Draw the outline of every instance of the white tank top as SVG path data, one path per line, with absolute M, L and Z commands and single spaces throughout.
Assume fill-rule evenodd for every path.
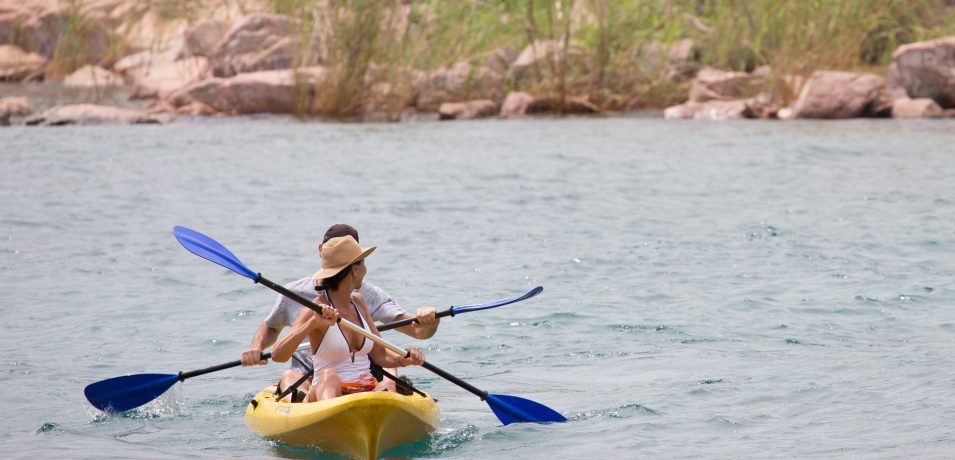
M 368 356 L 375 343 L 364 336 L 361 348 L 353 353 L 339 324 L 335 324 L 327 329 L 322 340 L 312 358 L 314 369 L 317 375 L 319 371 L 330 368 L 334 370 L 343 382 L 360 380 L 361 374 L 370 372 L 370 360 Z M 363 329 L 371 333 L 367 319 L 364 318 L 356 303 L 352 299 L 351 304 L 358 314 L 359 320 Z

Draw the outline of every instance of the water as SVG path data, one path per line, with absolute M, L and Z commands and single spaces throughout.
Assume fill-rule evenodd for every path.
M 369 278 L 407 306 L 447 306 L 497 300 L 543 285 L 544 294 L 523 303 L 446 319 L 434 339 L 421 343 L 430 362 L 487 391 L 529 398 L 555 408 L 571 420 L 566 425 L 501 425 L 481 400 L 420 368 L 407 371 L 443 408 L 438 433 L 393 455 L 426 458 L 840 457 L 845 458 L 946 457 L 955 447 L 955 307 L 955 132 L 952 121 L 915 122 L 873 121 L 702 124 L 626 118 L 361 125 L 302 123 L 286 118 L 195 119 L 163 126 L 1 129 L 0 178 L 0 380 L 6 390 L 0 422 L 0 449 L 6 458 L 322 457 L 314 451 L 270 444 L 244 428 L 243 409 L 254 392 L 274 380 L 281 366 L 234 369 L 190 379 L 150 406 L 119 417 L 104 417 L 87 405 L 81 390 L 92 382 L 122 374 L 190 370 L 237 359 L 275 299 L 271 291 L 189 254 L 170 236 L 173 225 L 188 225 L 221 240 L 249 266 L 276 281 L 296 279 L 319 268 L 315 245 L 328 225 L 347 221 L 379 249 L 368 261 Z M 415 343 L 401 334 L 385 333 L 399 345 Z

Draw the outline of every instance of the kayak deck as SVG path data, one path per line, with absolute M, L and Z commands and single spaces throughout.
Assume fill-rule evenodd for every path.
M 297 403 L 275 402 L 275 386 L 264 389 L 256 395 L 247 407 L 245 421 L 250 430 L 269 439 L 296 446 L 317 447 L 327 451 L 334 451 L 361 458 L 376 458 L 383 452 L 396 446 L 418 440 L 437 429 L 440 412 L 433 399 L 415 394 L 406 396 L 390 392 L 364 392 L 313 403 Z

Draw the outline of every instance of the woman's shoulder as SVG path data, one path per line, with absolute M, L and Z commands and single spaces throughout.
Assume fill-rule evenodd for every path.
M 366 304 L 365 303 L 365 298 L 361 293 L 357 291 L 353 291 L 351 294 L 351 299 L 356 302 L 362 305 Z

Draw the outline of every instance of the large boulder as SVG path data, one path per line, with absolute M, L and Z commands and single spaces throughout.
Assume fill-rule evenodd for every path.
M 28 98 L 24 97 L 5 97 L 0 99 L 0 115 L 15 116 L 27 116 L 33 112 L 33 108 Z
M 692 84 L 689 94 L 689 100 L 695 102 L 705 102 L 711 100 L 732 100 L 751 95 L 755 90 L 753 85 L 759 80 L 758 76 L 746 72 L 726 71 L 707 67 L 700 70 Z
M 892 101 L 888 96 L 885 83 L 880 76 L 869 73 L 855 73 L 835 71 L 815 71 L 803 87 L 799 97 L 793 108 L 793 117 L 798 118 L 842 119 L 847 118 L 887 116 L 891 113 Z
M 535 96 L 522 92 L 511 92 L 505 99 L 502 105 L 500 113 L 501 117 L 510 118 L 521 117 L 529 114 L 552 113 L 575 114 L 591 114 L 598 113 L 602 110 L 583 96 L 568 96 L 562 99 L 556 95 Z
M 944 111 L 933 99 L 927 98 L 912 99 L 906 98 L 894 99 L 892 110 L 892 118 L 940 118 L 944 116 Z
M 528 113 L 528 109 L 529 109 L 534 100 L 533 96 L 525 92 L 510 92 L 507 96 L 502 104 L 500 114 L 502 117 L 509 118 L 520 117 Z
M 516 58 L 510 66 L 509 74 L 516 83 L 535 82 L 554 78 L 557 65 L 561 65 L 562 56 L 566 54 L 567 60 L 565 77 L 569 79 L 586 72 L 587 66 L 586 60 L 582 47 L 570 43 L 565 53 L 563 43 L 553 40 L 537 40 L 526 47 Z
M 204 57 L 193 57 L 178 59 L 183 53 L 184 45 L 180 42 L 172 42 L 167 48 L 140 52 L 124 57 L 114 65 L 114 70 L 121 72 L 134 83 L 134 90 L 130 97 L 136 99 L 165 97 L 174 91 L 207 76 L 209 72 L 209 59 Z
M 211 57 L 212 72 L 215 77 L 230 77 L 241 73 L 292 68 L 299 54 L 300 40 L 292 36 L 298 29 L 298 23 L 287 16 L 262 13 L 247 16 L 234 25 L 217 45 Z
M 516 56 L 516 51 L 506 47 L 479 55 L 472 59 L 460 61 L 449 67 L 444 67 L 434 70 L 418 80 L 415 85 L 415 106 L 418 110 L 431 112 L 437 110 L 442 103 L 465 100 L 482 99 L 500 100 L 503 94 L 505 77 L 511 62 Z
M 89 62 L 100 60 L 109 50 L 111 45 L 108 17 L 101 9 L 85 7 L 82 3 L 42 0 L 9 0 L 0 5 L 0 43 L 11 43 L 16 44 L 28 52 L 34 52 L 49 58 L 53 57 L 58 48 L 62 48 L 72 55 L 81 55 Z M 61 44 L 60 37 L 67 37 L 68 41 Z
M 907 44 L 899 47 L 893 54 L 893 63 L 890 68 L 888 78 L 890 87 L 903 89 L 909 98 L 930 98 L 934 100 L 943 108 L 955 108 L 955 36 L 950 36 L 929 41 Z
M 173 107 L 184 107 L 194 102 L 199 102 L 219 113 L 230 114 L 274 113 L 298 113 L 310 110 L 317 88 L 325 78 L 325 68 L 315 66 L 294 70 L 278 70 L 243 73 L 230 78 L 210 78 L 193 83 L 181 91 L 173 92 L 167 99 Z
M 121 75 L 117 74 L 99 66 L 85 65 L 64 78 L 63 83 L 64 87 L 74 87 L 85 88 L 115 86 L 122 85 L 125 83 Z
M 208 57 L 212 56 L 216 49 L 216 47 L 228 30 L 228 25 L 223 21 L 212 19 L 203 19 L 189 26 L 184 33 L 184 37 L 185 47 L 184 52 L 185 56 L 201 56 Z
M 170 94 L 177 89 L 182 88 L 206 76 L 208 72 L 209 62 L 207 58 L 197 56 L 172 62 L 158 63 L 146 68 L 135 82 L 132 98 L 162 98 Z
M 652 42 L 646 45 L 638 46 L 630 57 L 632 67 L 649 80 L 654 80 L 660 76 L 675 82 L 681 82 L 686 81 L 693 77 L 699 70 L 699 51 L 693 39 L 682 39 L 672 42 Z
M 68 125 L 117 124 L 129 124 L 158 123 L 158 120 L 137 110 L 126 109 L 117 107 L 88 104 L 74 104 L 53 107 L 40 114 L 28 118 L 25 122 L 28 125 L 55 126 Z
M 0 81 L 18 81 L 40 75 L 47 62 L 46 58 L 36 53 L 27 52 L 16 46 L 10 45 L 0 45 Z
M 439 115 L 439 119 L 444 120 L 484 118 L 494 116 L 498 114 L 498 105 L 494 101 L 486 99 L 475 100 L 463 102 L 443 103 L 438 110 Z
M 0 98 L 0 126 L 7 126 L 11 124 L 11 118 L 29 115 L 33 109 L 28 99 L 24 97 L 9 97 L 5 98 Z

